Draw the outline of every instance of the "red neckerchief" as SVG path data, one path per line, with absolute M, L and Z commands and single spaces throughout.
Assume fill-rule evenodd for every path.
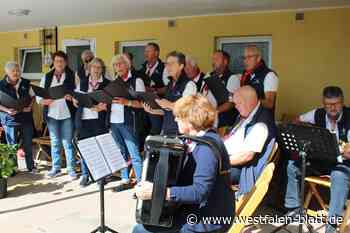
M 207 84 L 205 82 L 200 90 L 200 93 L 204 94 L 208 94 L 209 88 Z
M 150 70 L 158 63 L 156 62 L 153 64 L 151 64 L 147 63 L 147 68 Z
M 62 77 L 63 73 L 61 73 L 55 72 L 54 75 L 55 76 L 57 81 L 58 81 L 59 84 Z
M 241 126 L 246 119 L 247 118 L 243 118 L 241 115 L 239 119 L 236 123 L 230 130 L 226 135 L 224 135 L 223 139 L 224 141 L 230 138 L 233 134 L 237 132 L 238 128 L 241 127 Z
M 146 75 L 149 76 L 150 76 L 152 68 L 158 63 L 156 61 L 155 63 L 151 65 L 152 64 L 147 63 L 147 70 Z
M 249 79 L 256 69 L 263 65 L 263 63 L 261 60 L 253 69 L 249 70 L 245 70 L 240 79 L 240 85 L 243 86 L 244 86 L 247 80 Z
M 89 85 L 92 87 L 93 91 L 97 90 L 99 83 L 99 79 L 93 79 L 89 81 Z
M 127 81 L 128 79 L 129 72 L 123 76 L 121 76 L 121 77 L 123 81 Z

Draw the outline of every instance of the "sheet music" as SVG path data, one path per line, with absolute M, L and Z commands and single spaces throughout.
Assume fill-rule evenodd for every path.
M 78 141 L 77 145 L 82 156 L 85 161 L 94 180 L 99 180 L 99 179 L 109 175 L 112 173 L 109 167 L 99 146 L 95 137 L 90 137 L 92 138 L 89 138 Z
M 96 135 L 96 139 L 99 144 L 100 148 L 101 148 L 109 167 L 112 172 L 113 173 L 120 170 L 121 169 L 127 167 L 126 163 L 122 155 L 119 147 L 116 143 L 113 137 L 110 133 L 109 133 L 101 135 L 97 136 Z

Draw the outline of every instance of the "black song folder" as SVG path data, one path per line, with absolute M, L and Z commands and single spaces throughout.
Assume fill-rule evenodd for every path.
M 8 108 L 15 109 L 15 110 L 20 112 L 24 110 L 22 109 L 28 106 L 29 106 L 32 100 L 32 98 L 31 97 L 25 98 L 16 99 L 10 96 L 3 92 L 0 92 L 0 104 Z
M 155 100 L 161 98 L 158 95 L 152 92 L 134 92 L 134 98 L 135 98 L 144 102 L 149 105 L 152 109 L 162 109 Z
M 73 95 L 72 91 L 67 90 L 63 85 L 52 87 L 48 88 L 48 89 L 33 85 L 31 85 L 32 88 L 36 96 L 43 97 L 41 98 L 48 99 L 55 99 L 53 100 L 64 98 L 65 95 L 69 94 Z

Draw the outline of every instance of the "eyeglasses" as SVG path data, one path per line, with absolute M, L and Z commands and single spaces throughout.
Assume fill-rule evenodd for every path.
M 327 108 L 329 108 L 342 105 L 342 102 L 340 101 L 332 103 L 324 103 L 324 106 Z
M 91 65 L 91 68 L 100 69 L 102 69 L 102 66 L 95 65 Z
M 167 62 L 166 61 L 165 66 L 172 66 L 178 63 L 176 62 Z
M 115 65 L 113 66 L 121 66 L 126 64 L 123 62 L 117 62 L 113 64 Z
M 257 54 L 252 55 L 242 56 L 241 55 L 241 59 L 244 60 L 250 59 L 254 57 L 257 57 Z

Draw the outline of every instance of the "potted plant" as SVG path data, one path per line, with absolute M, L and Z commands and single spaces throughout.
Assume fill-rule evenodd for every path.
M 19 146 L 15 145 L 0 144 L 0 198 L 4 198 L 7 194 L 7 178 L 13 174 L 15 172 L 16 168 L 16 155 L 18 147 Z

